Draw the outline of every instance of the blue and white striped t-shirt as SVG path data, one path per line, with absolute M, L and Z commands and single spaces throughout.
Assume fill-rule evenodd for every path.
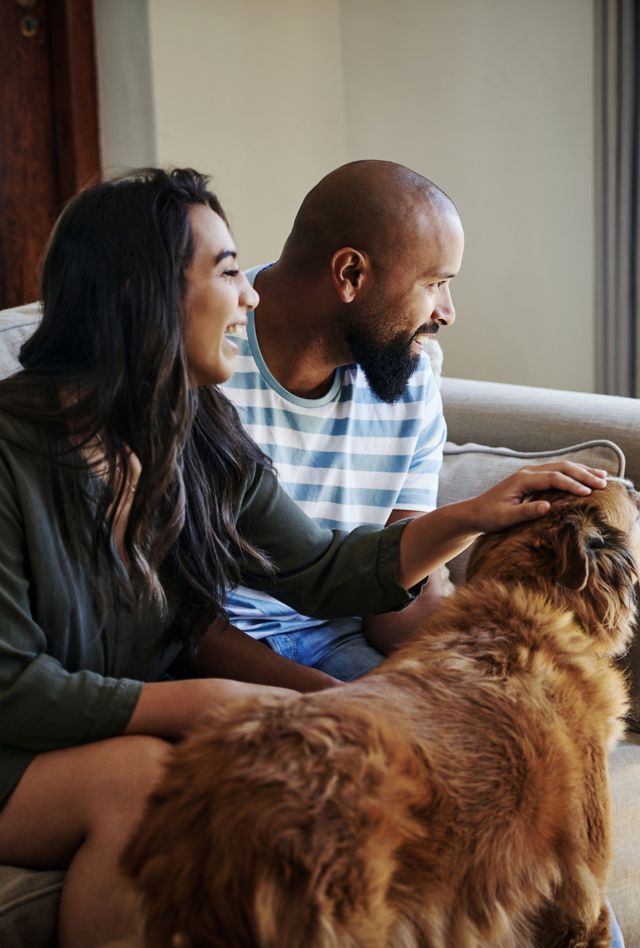
M 350 530 L 363 523 L 385 524 L 392 510 L 425 511 L 435 509 L 439 474 L 446 431 L 439 391 L 427 358 L 424 354 L 401 399 L 393 405 L 379 402 L 371 392 L 362 371 L 355 365 L 339 368 L 329 392 L 317 399 L 300 398 L 285 390 L 271 374 L 262 357 L 255 333 L 254 312 L 248 314 L 247 339 L 236 339 L 240 351 L 235 360 L 235 374 L 222 388 L 238 409 L 246 429 L 274 463 L 281 484 L 309 516 L 326 526 Z M 265 594 L 239 586 L 227 598 L 227 609 L 232 623 L 255 638 L 320 626 L 327 621 L 305 617 Z M 262 266 L 247 272 L 251 284 Z

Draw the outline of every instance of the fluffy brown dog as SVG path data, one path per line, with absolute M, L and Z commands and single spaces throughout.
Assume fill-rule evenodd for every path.
M 222 708 L 179 748 L 123 861 L 143 898 L 147 946 L 185 945 L 194 948 L 468 948 L 610 945 L 609 916 L 603 901 L 609 857 L 609 805 L 606 753 L 618 736 L 625 707 L 624 681 L 609 660 L 630 641 L 640 556 L 639 495 L 621 481 L 584 499 L 549 492 L 552 510 L 544 519 L 478 541 L 470 563 L 468 584 L 443 603 L 425 631 L 368 676 L 342 688 L 297 698 L 251 700 Z

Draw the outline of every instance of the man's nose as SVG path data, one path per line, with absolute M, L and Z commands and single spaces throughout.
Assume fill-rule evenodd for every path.
M 441 326 L 451 326 L 455 321 L 455 309 L 452 300 L 451 294 L 448 286 L 442 288 L 435 306 L 431 319 L 436 322 Z

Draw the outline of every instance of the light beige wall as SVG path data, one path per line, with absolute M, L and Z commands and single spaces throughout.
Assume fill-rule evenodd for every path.
M 98 74 L 101 148 L 103 165 L 106 175 L 128 168 L 156 164 L 155 116 L 151 72 L 151 57 L 147 0 L 94 0 L 94 13 Z
M 343 81 L 341 66 L 340 8 L 338 0 L 239 0 L 233 3 L 205 0 L 149 0 L 158 157 L 162 163 L 188 164 L 212 174 L 233 225 L 242 260 L 248 265 L 278 256 L 301 198 L 320 176 L 347 160 Z
M 194 0 L 130 0 L 148 6 L 156 158 L 160 162 L 187 163 L 211 173 L 231 216 L 243 261 L 248 265 L 277 255 L 302 196 L 320 176 L 343 161 L 363 157 L 384 157 L 406 163 L 435 180 L 451 194 L 460 209 L 468 241 L 463 270 L 454 287 L 459 322 L 443 336 L 447 374 L 587 390 L 594 384 L 593 221 L 593 12 L 590 0 L 369 0 Z
M 466 231 L 466 252 L 462 272 L 454 287 L 459 322 L 443 338 L 447 374 L 592 391 L 594 382 L 594 196 L 593 10 L 586 0 L 407 0 L 391 4 L 383 0 L 344 0 L 342 33 L 359 41 L 345 44 L 344 57 L 350 156 L 382 156 L 408 164 L 438 182 L 457 202 Z

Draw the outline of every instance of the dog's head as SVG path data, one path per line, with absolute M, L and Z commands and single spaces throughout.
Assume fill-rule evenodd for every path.
M 587 632 L 599 640 L 598 644 L 612 654 L 623 652 L 632 635 L 636 609 L 636 585 L 640 576 L 640 496 L 628 481 L 612 478 L 606 488 L 581 497 L 558 491 L 550 491 L 537 495 L 535 499 L 548 499 L 551 504 L 551 511 L 541 519 L 517 526 L 503 533 L 484 536 L 473 547 L 467 571 L 467 582 L 488 577 L 546 589 L 552 599 L 573 611 Z

